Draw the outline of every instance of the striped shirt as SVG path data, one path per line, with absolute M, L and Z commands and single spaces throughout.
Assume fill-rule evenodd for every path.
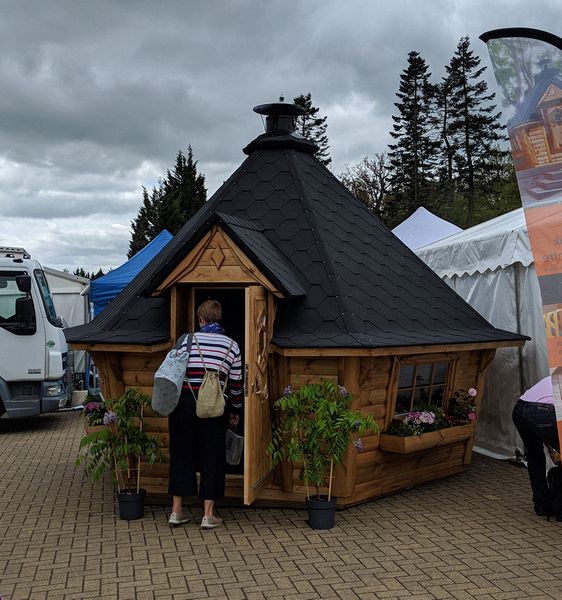
M 197 394 L 203 380 L 205 368 L 209 371 L 220 371 L 220 378 L 222 386 L 228 380 L 225 390 L 225 395 L 230 402 L 230 406 L 226 410 L 232 409 L 236 413 L 241 413 L 243 397 L 242 390 L 242 373 L 241 356 L 238 344 L 226 335 L 215 333 L 198 332 L 194 334 L 193 341 L 190 351 L 183 389 L 189 389 L 187 378 L 193 389 L 193 393 Z M 181 346 L 184 352 L 187 348 L 187 337 Z M 201 350 L 200 356 L 197 342 Z M 202 355 L 204 362 L 200 360 Z

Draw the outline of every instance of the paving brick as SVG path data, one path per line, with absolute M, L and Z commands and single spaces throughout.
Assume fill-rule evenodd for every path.
M 409 598 L 421 600 L 514 600 L 562 598 L 560 538 L 562 523 L 548 522 L 533 515 L 526 470 L 476 455 L 468 473 L 337 513 L 337 527 L 321 533 L 308 528 L 303 510 L 278 509 L 224 508 L 225 527 L 204 533 L 199 528 L 200 507 L 192 508 L 193 522 L 181 528 L 169 529 L 165 507 L 147 507 L 144 520 L 124 523 L 116 517 L 116 507 L 110 480 L 92 483 L 74 463 L 81 432 L 80 416 L 75 413 L 59 413 L 17 423 L 0 420 L 0 593 L 7 600 L 121 600 L 270 599 L 327 600 L 333 598 L 376 600 Z M 30 506 L 27 515 L 19 509 L 22 505 Z

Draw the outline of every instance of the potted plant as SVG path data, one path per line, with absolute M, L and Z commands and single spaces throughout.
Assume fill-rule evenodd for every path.
M 393 420 L 387 432 L 380 435 L 380 449 L 389 452 L 407 454 L 439 446 L 460 442 L 470 438 L 474 431 L 474 423 L 477 417 L 474 401 L 477 391 L 470 387 L 467 391 L 459 390 L 449 399 L 446 409 L 429 406 L 409 412 Z
M 372 417 L 350 409 L 352 398 L 345 388 L 329 380 L 325 380 L 320 383 L 308 383 L 295 390 L 289 385 L 285 390 L 283 396 L 276 401 L 274 406 L 277 410 L 277 421 L 273 430 L 272 441 L 268 449 L 274 466 L 284 459 L 300 464 L 300 478 L 306 486 L 307 494 L 306 502 L 309 513 L 309 525 L 316 529 L 328 529 L 334 526 L 336 501 L 332 494 L 334 475 L 334 466 L 341 462 L 353 437 L 369 430 L 378 431 L 378 426 Z M 321 486 L 328 486 L 327 496 L 321 496 L 320 491 Z M 360 448 L 360 440 L 356 440 L 355 448 Z M 309 492 L 312 486 L 315 491 L 314 495 Z
M 137 389 L 130 389 L 118 398 L 107 403 L 107 410 L 104 417 L 107 427 L 101 430 L 95 431 L 83 437 L 80 443 L 80 451 L 76 464 L 84 464 L 85 472 L 95 480 L 99 480 L 106 471 L 110 471 L 117 489 L 120 517 L 127 520 L 142 518 L 144 511 L 145 490 L 140 488 L 141 460 L 152 465 L 160 458 L 160 440 L 143 431 L 142 415 L 144 407 L 149 404 L 150 398 Z

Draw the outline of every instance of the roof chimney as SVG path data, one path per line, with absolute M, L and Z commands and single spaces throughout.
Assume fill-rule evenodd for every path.
M 281 102 L 258 105 L 253 108 L 254 112 L 265 116 L 265 132 L 248 144 L 243 150 L 245 154 L 249 155 L 257 149 L 279 150 L 291 148 L 300 151 L 313 154 L 318 150 L 318 146 L 296 132 L 296 120 L 298 116 L 305 114 L 305 109 L 295 104 Z
M 305 109 L 295 104 L 282 102 L 273 103 L 258 105 L 253 108 L 254 112 L 266 116 L 265 133 L 281 135 L 294 133 L 296 126 L 296 118 L 301 115 L 305 114 Z M 284 99 L 281 96 L 280 100 Z

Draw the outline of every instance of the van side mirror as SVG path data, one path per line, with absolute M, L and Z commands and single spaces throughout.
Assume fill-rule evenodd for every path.
M 16 275 L 16 283 L 18 290 L 24 293 L 29 294 L 31 291 L 31 277 L 28 275 Z

